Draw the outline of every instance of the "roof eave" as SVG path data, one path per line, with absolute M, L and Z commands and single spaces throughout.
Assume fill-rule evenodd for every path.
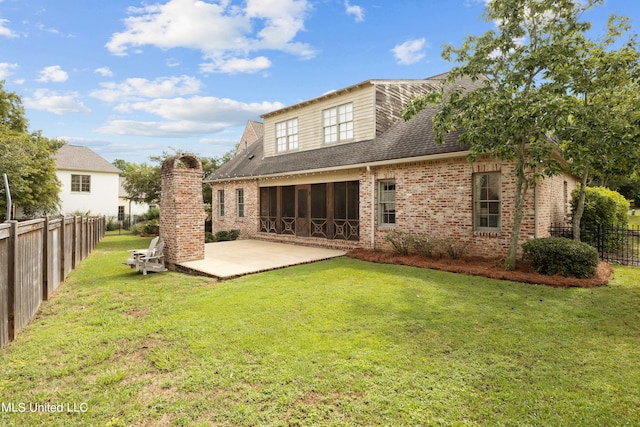
M 338 166 L 294 171 L 271 174 L 244 176 L 239 176 L 219 178 L 210 180 L 205 180 L 205 182 L 212 183 L 226 182 L 270 178 L 277 178 L 295 175 L 315 174 L 342 171 L 353 169 L 368 168 L 415 162 L 430 161 L 454 158 L 467 156 L 470 152 L 467 150 L 459 151 L 421 156 L 378 161 Z

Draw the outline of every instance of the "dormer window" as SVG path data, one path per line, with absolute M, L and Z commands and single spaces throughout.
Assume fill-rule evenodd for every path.
M 298 149 L 298 119 L 294 118 L 283 122 L 276 123 L 276 135 L 277 151 L 282 152 L 296 150 Z
M 348 103 L 332 108 L 323 111 L 324 143 L 328 144 L 347 141 L 353 139 L 353 103 Z

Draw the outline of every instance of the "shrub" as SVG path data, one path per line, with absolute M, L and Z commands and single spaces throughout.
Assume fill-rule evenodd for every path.
M 119 222 L 118 222 L 116 217 L 114 216 L 108 216 L 106 220 L 105 230 L 108 231 L 113 231 L 119 229 Z
M 160 216 L 160 209 L 156 207 L 150 207 L 149 210 L 142 215 L 143 220 L 147 221 L 154 220 L 158 220 Z
M 143 230 L 145 234 L 153 235 L 154 234 L 158 234 L 159 232 L 159 221 L 156 219 L 151 219 L 153 220 L 148 220 L 144 225 L 144 226 Z
M 385 240 L 391 243 L 393 247 L 396 254 L 403 255 L 407 255 L 414 239 L 412 235 L 406 232 L 394 230 L 389 232 L 385 236 Z
M 228 241 L 232 241 L 237 239 L 238 238 L 240 234 L 240 230 L 223 230 L 216 232 L 214 236 L 211 232 L 212 238 L 212 242 Z M 206 240 L 207 233 L 205 233 L 205 238 Z
M 412 244 L 415 252 L 422 256 L 427 257 L 433 257 L 435 250 L 435 244 L 434 239 L 426 235 L 417 235 L 413 237 Z
M 592 247 L 585 243 L 579 242 L 569 239 L 557 237 L 544 238 L 529 240 L 523 244 L 524 258 L 530 261 L 537 272 L 548 275 L 553 275 L 557 274 L 568 277 L 587 278 L 594 276 L 598 265 L 599 260 L 597 251 Z
M 620 194 L 615 191 L 602 187 L 586 187 L 586 194 L 584 212 L 581 219 L 580 225 L 581 241 L 592 245 L 593 246 L 598 246 L 598 234 L 599 227 L 605 227 L 613 229 L 605 235 L 601 237 L 599 243 L 606 252 L 615 252 L 620 245 L 623 244 L 628 224 L 628 211 L 630 207 L 630 203 Z M 576 210 L 579 194 L 579 188 L 572 193 L 572 206 L 574 212 Z

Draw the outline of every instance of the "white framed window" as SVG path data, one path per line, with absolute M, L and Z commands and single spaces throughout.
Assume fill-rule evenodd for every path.
M 323 125 L 324 143 L 330 144 L 333 143 L 347 141 L 353 139 L 353 103 L 348 103 L 332 108 L 323 111 Z
M 294 118 L 283 122 L 276 123 L 276 137 L 277 151 L 281 152 L 297 150 L 298 146 L 298 119 Z
M 388 226 L 395 225 L 396 221 L 396 208 L 395 204 L 396 196 L 396 185 L 395 180 L 383 180 L 379 181 L 378 192 L 378 200 L 379 224 L 383 226 Z
M 501 183 L 500 172 L 494 172 L 490 173 L 477 173 L 473 175 L 473 203 L 474 229 L 481 231 L 499 231 L 501 226 Z
M 91 175 L 71 175 L 71 192 L 80 192 L 89 193 L 91 190 Z
M 241 188 L 236 190 L 236 207 L 237 217 L 240 218 L 244 218 L 245 215 L 244 210 L 245 203 L 244 200 L 244 189 Z
M 224 190 L 218 190 L 218 216 L 222 218 L 223 216 L 224 218 L 225 210 L 225 195 Z

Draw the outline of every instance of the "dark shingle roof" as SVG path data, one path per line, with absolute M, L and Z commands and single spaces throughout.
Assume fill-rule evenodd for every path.
M 250 146 L 247 152 L 235 157 L 207 178 L 206 181 L 213 181 L 237 178 L 266 176 L 304 171 L 322 170 L 397 160 L 405 159 L 409 161 L 413 158 L 461 152 L 467 149 L 456 142 L 459 133 L 452 133 L 447 136 L 444 144 L 436 144 L 432 119 L 438 111 L 436 108 L 426 108 L 410 121 L 399 121 L 386 132 L 372 140 L 362 141 L 331 146 L 319 149 L 303 151 L 263 158 L 263 138 Z

